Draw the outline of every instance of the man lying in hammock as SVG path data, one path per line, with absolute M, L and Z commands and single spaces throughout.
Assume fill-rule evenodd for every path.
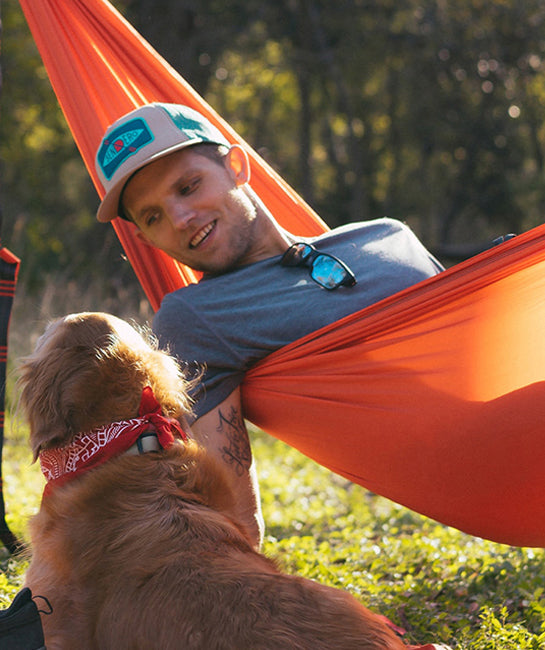
M 260 542 L 263 528 L 249 441 L 241 406 L 240 387 L 247 369 L 278 348 L 441 271 L 443 267 L 423 246 L 407 226 L 390 218 L 343 226 L 315 238 L 303 240 L 283 229 L 249 186 L 250 171 L 248 158 L 242 146 L 229 144 L 219 131 L 198 113 L 182 105 L 156 103 L 144 106 L 120 118 L 108 128 L 97 154 L 97 169 L 106 192 L 97 214 L 98 221 L 108 222 L 118 216 L 135 223 L 139 239 L 164 251 L 178 261 L 204 274 L 201 281 L 166 295 L 152 325 L 161 343 L 183 361 L 204 370 L 195 398 L 193 435 L 227 466 L 233 488 L 239 494 L 240 516 L 252 531 L 257 546 Z

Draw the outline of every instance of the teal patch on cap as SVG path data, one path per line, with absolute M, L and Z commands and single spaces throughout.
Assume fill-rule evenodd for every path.
M 134 154 L 154 140 L 153 134 L 143 119 L 136 118 L 121 125 L 105 137 L 97 154 L 97 161 L 106 179 L 110 180 L 116 171 L 128 157 Z
M 207 129 L 205 125 L 198 121 L 179 114 L 173 114 L 171 111 L 170 116 L 177 127 L 187 136 L 188 140 L 202 140 L 206 141 L 210 140 L 214 140 L 214 135 L 217 139 L 217 135 L 212 133 L 210 129 Z
M 162 104 L 161 107 L 168 115 L 178 129 L 187 137 L 188 141 L 198 141 L 209 142 L 228 145 L 227 141 L 220 131 L 201 115 L 189 107 L 177 105 Z

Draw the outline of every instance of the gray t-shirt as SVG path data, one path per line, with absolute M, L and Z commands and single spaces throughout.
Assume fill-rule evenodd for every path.
M 246 370 L 270 353 L 295 340 L 440 272 L 444 268 L 424 247 L 408 227 L 399 221 L 384 218 L 373 221 L 347 225 L 305 241 L 311 241 L 318 250 L 335 255 L 351 268 L 357 279 L 357 285 L 328 291 L 313 282 L 306 267 L 289 268 L 280 265 L 281 256 L 275 256 L 193 284 L 166 295 L 154 319 L 153 328 L 161 344 L 189 367 L 205 368 L 201 383 L 195 395 L 194 415 L 200 417 L 220 404 L 243 381 Z

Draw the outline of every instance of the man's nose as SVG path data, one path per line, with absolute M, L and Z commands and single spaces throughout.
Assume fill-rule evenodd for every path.
M 169 207 L 169 217 L 173 225 L 177 229 L 182 230 L 186 228 L 194 217 L 196 212 L 191 208 L 178 203 Z

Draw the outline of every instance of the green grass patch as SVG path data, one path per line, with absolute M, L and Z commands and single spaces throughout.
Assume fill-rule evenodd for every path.
M 406 641 L 414 643 L 447 643 L 457 650 L 545 650 L 545 555 L 543 550 L 508 547 L 472 537 L 423 517 L 332 474 L 287 446 L 258 431 L 252 431 L 252 439 L 260 480 L 262 504 L 267 527 L 264 551 L 277 559 L 286 570 L 351 592 L 369 608 L 386 615 L 396 624 L 406 629 Z M 7 424 L 3 468 L 8 522 L 15 533 L 26 539 L 27 520 L 38 508 L 44 481 L 27 448 L 25 429 Z M 0 548 L 0 607 L 7 607 L 22 584 L 27 563 L 10 557 Z

